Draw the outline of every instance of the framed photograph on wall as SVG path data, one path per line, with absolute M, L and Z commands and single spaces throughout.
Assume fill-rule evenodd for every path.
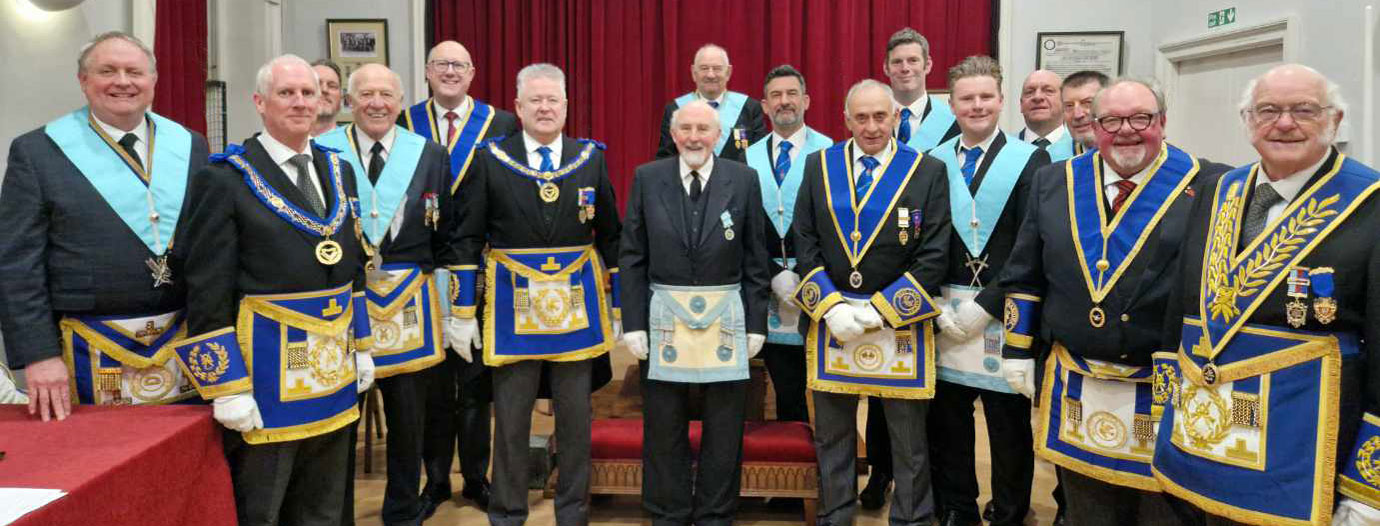
M 328 57 L 342 68 L 342 84 L 353 70 L 364 64 L 375 63 L 389 65 L 388 57 L 389 47 L 387 24 L 387 19 L 327 19 Z
M 1124 31 L 1099 31 L 1097 32 L 1038 32 L 1037 38 L 1036 68 L 1051 71 L 1063 77 L 1075 72 L 1085 70 L 1098 71 L 1114 78 L 1124 73 L 1123 55 L 1124 41 Z

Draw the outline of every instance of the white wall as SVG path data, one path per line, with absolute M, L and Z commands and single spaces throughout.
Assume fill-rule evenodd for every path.
M 283 0 L 283 52 L 297 54 L 309 61 L 328 57 L 326 19 L 387 19 L 389 67 L 399 74 L 403 81 L 406 102 L 410 104 L 416 101 L 412 80 L 414 72 L 418 71 L 425 59 L 424 55 L 418 56 L 413 51 L 414 32 L 425 32 L 425 25 L 421 23 L 413 24 L 412 2 L 397 0 L 382 1 L 374 0 Z M 343 89 L 346 79 L 341 79 Z
M 240 143 L 263 127 L 252 102 L 255 79 L 258 68 L 278 53 L 276 44 L 281 35 L 279 17 L 280 8 L 277 0 L 211 0 L 208 9 L 208 23 L 215 26 L 208 29 L 208 40 L 217 40 L 211 44 L 215 67 L 209 74 L 208 79 L 226 81 L 227 142 Z

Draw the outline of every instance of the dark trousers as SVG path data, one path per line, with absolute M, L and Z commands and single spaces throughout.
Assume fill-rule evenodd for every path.
M 387 478 L 381 513 L 381 517 L 385 525 L 418 521 L 423 511 L 423 504 L 419 490 L 422 470 L 422 456 L 427 408 L 427 392 L 437 375 L 431 371 L 444 366 L 436 365 L 427 369 L 378 379 L 376 383 L 381 391 L 386 425 Z
M 776 420 L 781 421 L 808 421 L 808 408 L 806 400 L 806 370 L 804 349 L 802 345 L 790 345 L 767 343 L 763 346 L 761 354 L 766 364 L 775 393 L 776 407 Z
M 880 474 L 890 477 L 893 472 L 891 457 L 891 444 L 886 416 L 881 398 L 871 397 L 868 401 L 868 412 L 865 427 L 865 452 L 870 470 L 870 477 Z
M 1070 524 L 1080 526 L 1123 526 L 1127 525 L 1150 526 L 1178 526 L 1184 524 L 1170 500 L 1165 494 L 1149 492 L 1112 484 L 1063 468 L 1058 468 L 1061 474 L 1067 505 L 1067 519 Z
M 980 521 L 978 477 L 976 471 L 974 401 L 981 399 L 987 427 L 991 457 L 991 480 L 994 508 L 991 526 L 1020 526 L 1029 510 L 1034 467 L 1030 401 L 1022 395 L 995 392 L 940 380 L 929 413 L 930 454 L 933 464 L 932 474 L 936 502 L 941 514 L 955 514 L 966 522 Z
M 223 437 L 225 452 L 231 473 L 239 526 L 276 526 L 280 524 L 296 526 L 338 526 L 341 517 L 347 455 L 349 447 L 347 429 L 341 429 L 329 433 L 299 440 L 253 445 L 246 443 L 239 432 L 225 430 Z
M 428 369 L 431 385 L 426 394 L 425 432 L 422 459 L 428 479 L 423 493 L 441 502 L 450 498 L 452 490 L 450 477 L 453 459 L 458 449 L 462 475 L 467 482 L 485 480 L 488 471 L 490 452 L 490 423 L 491 377 L 482 364 L 468 363 L 447 348 L 445 362 Z M 475 360 L 483 360 L 477 350 Z
M 652 518 L 654 526 L 731 525 L 736 511 L 741 478 L 741 454 L 748 380 L 695 384 L 648 380 L 646 362 L 641 367 L 644 416 L 643 461 L 643 507 Z M 693 461 L 689 436 L 689 400 L 693 387 L 703 394 L 702 437 L 697 468 L 692 471 Z
M 543 363 L 548 363 L 557 448 L 557 482 L 554 512 L 557 526 L 583 526 L 588 524 L 591 414 L 590 393 L 592 360 L 568 362 L 548 362 L 529 360 L 493 368 L 495 414 L 494 470 L 488 516 L 492 526 L 518 526 L 525 523 L 528 515 L 529 449 L 532 412 L 541 380 Z
M 856 416 L 858 396 L 817 391 L 813 391 L 816 419 L 814 441 L 820 473 L 820 498 L 817 516 L 821 526 L 852 526 L 857 506 L 856 441 Z M 871 398 L 869 402 L 885 408 L 890 417 L 885 429 L 891 436 L 894 445 L 892 462 L 897 468 L 895 475 L 895 489 L 889 511 L 889 524 L 896 526 L 912 526 L 927 525 L 934 515 L 934 502 L 931 488 L 926 429 L 929 400 Z

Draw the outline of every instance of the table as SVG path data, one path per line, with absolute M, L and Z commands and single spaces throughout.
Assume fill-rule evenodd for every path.
M 221 427 L 213 421 L 209 406 L 74 406 L 74 413 L 63 421 L 42 422 L 28 415 L 26 405 L 0 405 L 0 451 L 6 452 L 0 463 L 0 487 L 53 488 L 68 492 L 66 496 L 20 518 L 13 526 L 174 525 L 233 526 L 236 521 L 232 485 L 221 443 Z

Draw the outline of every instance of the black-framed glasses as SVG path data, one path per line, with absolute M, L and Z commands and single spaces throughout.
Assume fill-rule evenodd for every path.
M 451 61 L 436 60 L 428 62 L 428 66 L 436 72 L 443 73 L 450 69 L 463 73 L 468 70 L 471 66 L 469 62 Z
M 1267 124 L 1274 123 L 1284 114 L 1288 113 L 1294 121 L 1311 122 L 1322 118 L 1334 106 L 1323 106 L 1311 103 L 1302 103 L 1287 107 L 1281 107 L 1271 104 L 1266 104 L 1242 111 L 1254 120 L 1258 124 Z
M 1123 125 L 1128 125 L 1133 131 L 1142 131 L 1154 124 L 1157 113 L 1139 113 L 1128 116 L 1105 116 L 1094 119 L 1102 129 L 1109 133 L 1116 133 L 1121 129 Z

